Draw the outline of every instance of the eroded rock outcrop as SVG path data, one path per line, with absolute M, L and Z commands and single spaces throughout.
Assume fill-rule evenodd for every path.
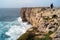
M 53 37 L 52 35 L 52 39 L 55 40 L 55 35 L 60 35 L 60 33 L 58 34 L 55 32 L 60 32 L 58 30 L 60 26 L 60 9 L 58 8 L 54 8 L 52 9 L 48 7 L 37 7 L 33 8 L 22 8 L 21 10 L 21 14 L 20 12 L 21 16 L 23 22 L 27 22 L 32 25 L 32 28 L 31 28 L 26 31 L 32 32 L 36 35 L 37 34 L 44 34 L 44 35 L 48 33 L 51 32 L 55 33 Z M 51 35 L 49 35 L 51 38 L 52 33 Z M 39 36 L 34 36 L 37 37 L 41 37 Z M 44 37 L 46 36 L 42 36 Z

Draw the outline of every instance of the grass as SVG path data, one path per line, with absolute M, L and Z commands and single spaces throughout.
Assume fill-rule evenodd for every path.
M 25 33 L 16 40 L 33 40 L 33 38 L 34 34 L 29 33 Z
M 25 33 L 16 40 L 26 40 L 27 39 L 29 34 L 27 33 Z
M 33 33 L 25 33 L 16 40 L 53 40 L 48 36 L 50 35 L 54 32 L 50 32 L 46 34 L 45 33 L 45 38 L 34 38 L 33 39 L 34 35 Z

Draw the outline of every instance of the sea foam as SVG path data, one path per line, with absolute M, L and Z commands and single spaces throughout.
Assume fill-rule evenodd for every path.
M 11 28 L 5 33 L 7 36 L 11 36 L 10 37 L 5 39 L 6 40 L 17 40 L 22 34 L 26 32 L 27 29 L 31 27 L 31 25 L 26 22 L 22 22 L 22 20 L 21 17 L 18 18 L 13 22 L 18 24 L 11 25 Z

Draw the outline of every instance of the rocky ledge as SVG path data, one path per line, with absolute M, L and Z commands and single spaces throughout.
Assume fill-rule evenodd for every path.
M 50 7 L 34 7 L 30 8 L 21 8 L 20 12 L 21 10 L 20 14 L 23 22 L 29 22 L 27 23 L 32 25 L 32 27 L 26 31 L 26 33 L 21 36 L 18 40 L 59 40 L 60 38 L 60 8 L 55 8 L 51 9 Z

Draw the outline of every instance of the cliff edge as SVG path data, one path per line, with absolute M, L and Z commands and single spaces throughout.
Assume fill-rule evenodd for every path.
M 52 10 L 50 7 L 32 7 L 32 8 L 21 8 L 21 10 L 20 10 L 20 16 L 21 16 L 23 22 L 27 22 L 33 26 L 25 32 L 28 33 L 29 35 L 30 40 L 37 40 L 37 37 L 39 40 L 59 40 L 60 39 L 60 33 L 59 33 L 60 32 L 60 8 L 53 8 Z M 25 40 L 25 39 L 22 38 L 22 40 Z M 30 36 L 30 35 L 33 35 L 33 36 Z M 28 40 L 28 38 L 26 40 Z M 43 39 L 41 39 L 42 37 Z M 21 40 L 21 39 L 18 39 Z M 32 37 L 30 38 L 30 37 Z M 31 39 L 31 38 L 33 38 Z

